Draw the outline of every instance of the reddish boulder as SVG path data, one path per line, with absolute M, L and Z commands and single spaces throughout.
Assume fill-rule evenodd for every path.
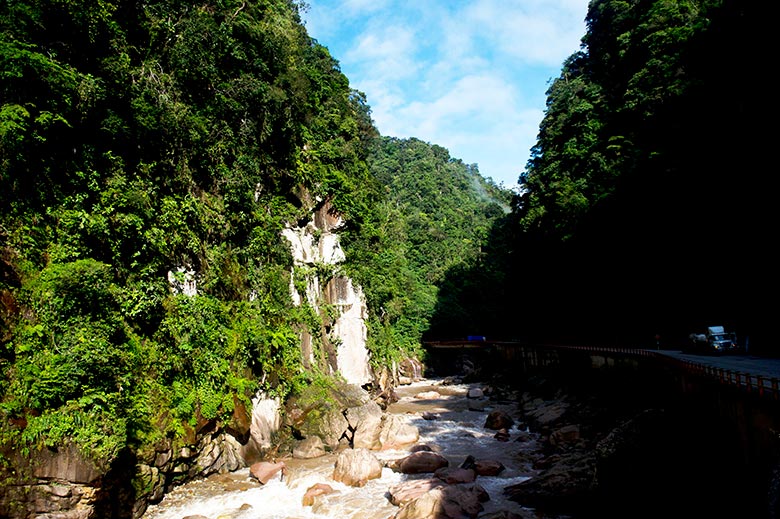
M 250 474 L 262 484 L 265 484 L 269 481 L 275 478 L 278 474 L 280 479 L 288 472 L 284 462 L 275 462 L 261 461 L 250 466 Z
M 303 506 L 312 506 L 316 497 L 322 495 L 326 495 L 334 492 L 334 489 L 330 485 L 323 483 L 317 483 L 307 489 L 302 499 Z

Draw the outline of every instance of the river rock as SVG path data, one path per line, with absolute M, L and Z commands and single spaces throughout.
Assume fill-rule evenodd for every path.
M 449 485 L 442 487 L 434 488 L 404 506 L 394 515 L 392 519 L 474 519 L 484 509 L 480 501 L 480 492 L 473 487 L 467 487 L 459 485 Z
M 438 469 L 434 472 L 434 476 L 448 484 L 470 483 L 475 481 L 477 475 L 475 469 L 455 467 L 443 467 Z
M 402 473 L 407 474 L 433 473 L 438 469 L 449 465 L 449 461 L 441 455 L 434 452 L 426 451 L 419 451 L 411 454 L 400 460 L 397 465 L 397 470 Z
M 319 457 L 326 454 L 325 448 L 322 439 L 317 436 L 310 436 L 298 442 L 293 449 L 292 454 L 294 458 L 301 459 L 309 459 Z
M 563 427 L 556 430 L 551 433 L 548 440 L 551 446 L 556 447 L 563 447 L 575 444 L 581 440 L 580 429 L 579 425 L 572 424 Z
M 499 441 L 505 442 L 509 441 L 511 437 L 509 433 L 506 428 L 501 428 L 495 433 L 494 438 L 498 440 Z
M 330 485 L 323 483 L 317 483 L 307 489 L 302 499 L 303 506 L 313 506 L 315 499 L 317 496 L 330 494 L 334 492 L 334 490 Z
M 477 460 L 474 465 L 474 468 L 478 476 L 496 476 L 505 470 L 505 466 L 501 462 L 494 460 Z
M 481 398 L 485 396 L 484 391 L 480 388 L 470 388 L 467 393 L 467 397 L 471 399 Z
M 250 467 L 250 474 L 260 482 L 260 483 L 265 484 L 276 477 L 282 478 L 286 472 L 286 466 L 284 462 L 276 462 L 263 461 L 254 463 Z
M 397 415 L 387 414 L 382 417 L 381 429 L 379 436 L 379 442 L 381 450 L 396 449 L 415 443 L 419 440 L 419 431 L 417 427 L 406 423 L 402 417 Z
M 375 402 L 369 401 L 360 406 L 348 408 L 345 414 L 351 430 L 353 430 L 352 443 L 353 448 L 358 449 L 376 449 L 379 445 L 379 439 L 382 423 L 383 413 L 381 407 Z
M 489 413 L 486 419 L 484 426 L 485 428 L 493 430 L 510 429 L 514 424 L 514 420 L 506 412 L 499 410 L 494 410 Z
M 406 481 L 389 489 L 389 499 L 391 503 L 397 506 L 403 506 L 435 488 L 438 488 L 446 485 L 446 483 L 440 479 L 436 478 L 428 478 L 430 479 L 412 480 Z
M 435 391 L 427 391 L 421 392 L 416 394 L 414 398 L 421 400 L 432 400 L 439 399 L 443 396 L 439 392 Z
M 557 457 L 554 463 L 541 473 L 531 479 L 506 487 L 503 492 L 509 499 L 517 502 L 524 506 L 546 510 L 559 510 L 578 509 L 586 499 L 590 498 L 595 475 L 596 457 L 592 452 L 582 452 L 574 451 Z
M 348 449 L 343 451 L 339 454 L 335 463 L 333 475 L 334 480 L 350 486 L 361 487 L 365 485 L 370 479 L 377 479 L 381 477 L 382 465 L 380 461 L 370 452 L 366 449 Z

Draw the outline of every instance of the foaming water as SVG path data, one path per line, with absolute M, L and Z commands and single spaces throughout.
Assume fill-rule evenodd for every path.
M 262 486 L 251 477 L 247 468 L 228 474 L 218 475 L 183 485 L 170 492 L 159 504 L 150 506 L 142 519 L 182 519 L 190 515 L 218 519 L 389 519 L 400 510 L 388 500 L 388 490 L 404 481 L 429 478 L 432 474 L 404 475 L 384 467 L 381 478 L 372 480 L 362 487 L 351 487 L 332 480 L 336 454 L 329 454 L 323 457 L 307 460 L 285 459 L 289 470 L 285 479 L 275 479 Z M 529 452 L 537 448 L 535 440 L 501 442 L 494 437 L 495 431 L 483 428 L 488 412 L 503 407 L 492 402 L 477 410 L 469 410 L 468 385 L 440 385 L 436 381 L 424 380 L 398 389 L 399 401 L 388 408 L 388 412 L 402 416 L 421 431 L 419 443 L 427 445 L 448 459 L 451 467 L 457 467 L 469 456 L 501 462 L 506 468 L 496 477 L 479 476 L 476 482 L 490 494 L 490 501 L 483 503 L 486 513 L 505 510 L 528 516 L 528 510 L 503 497 L 503 488 L 528 479 L 532 472 L 527 461 Z M 303 506 L 303 497 L 308 488 L 322 482 L 333 488 L 334 493 L 317 497 L 314 506 Z M 371 451 L 379 459 L 386 462 L 408 456 L 408 450 Z M 420 392 L 439 392 L 439 397 L 423 400 L 415 398 Z M 511 413 L 514 409 L 511 403 L 503 405 Z M 513 436 L 522 431 L 512 429 Z

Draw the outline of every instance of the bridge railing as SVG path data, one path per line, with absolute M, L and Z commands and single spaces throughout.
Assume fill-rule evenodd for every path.
M 672 364 L 688 373 L 699 376 L 703 376 L 717 381 L 722 384 L 737 388 L 764 398 L 769 398 L 780 401 L 780 380 L 776 377 L 770 377 L 720 368 L 688 360 L 679 359 L 663 354 L 657 350 L 636 348 L 550 344 L 531 344 L 509 341 L 473 341 L 454 340 L 450 341 L 430 341 L 424 345 L 435 348 L 483 348 L 489 346 L 503 346 L 513 350 L 517 347 L 522 351 L 520 356 L 524 359 L 528 358 L 537 363 L 546 364 L 550 359 L 543 352 L 551 353 L 555 351 L 572 351 L 576 350 L 592 354 L 619 355 L 634 357 L 654 358 L 667 363 Z
M 549 345 L 545 347 L 573 350 L 581 350 L 598 354 L 623 354 L 633 356 L 658 358 L 666 362 L 675 364 L 689 373 L 714 379 L 722 384 L 732 386 L 743 390 L 749 393 L 754 393 L 761 397 L 767 397 L 780 401 L 780 380 L 776 377 L 770 377 L 716 367 L 688 360 L 677 359 L 662 354 L 654 350 L 610 347 Z

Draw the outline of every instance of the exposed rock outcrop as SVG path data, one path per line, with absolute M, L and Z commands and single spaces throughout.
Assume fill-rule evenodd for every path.
M 338 373 L 351 384 L 362 385 L 372 383 L 375 378 L 369 363 L 369 354 L 366 346 L 367 332 L 365 321 L 367 314 L 366 300 L 361 287 L 354 285 L 351 279 L 339 272 L 338 265 L 346 259 L 337 231 L 345 222 L 327 199 L 313 206 L 309 220 L 284 229 L 282 233 L 289 243 L 295 265 L 291 277 L 291 297 L 296 305 L 307 304 L 323 318 L 323 328 L 320 332 L 322 355 L 315 355 L 310 331 L 301 331 L 302 350 L 304 354 L 304 363 L 310 366 L 322 358 L 320 368 L 326 368 L 331 373 Z M 301 292 L 295 280 L 299 280 L 305 287 Z M 332 315 L 334 309 L 337 315 Z

